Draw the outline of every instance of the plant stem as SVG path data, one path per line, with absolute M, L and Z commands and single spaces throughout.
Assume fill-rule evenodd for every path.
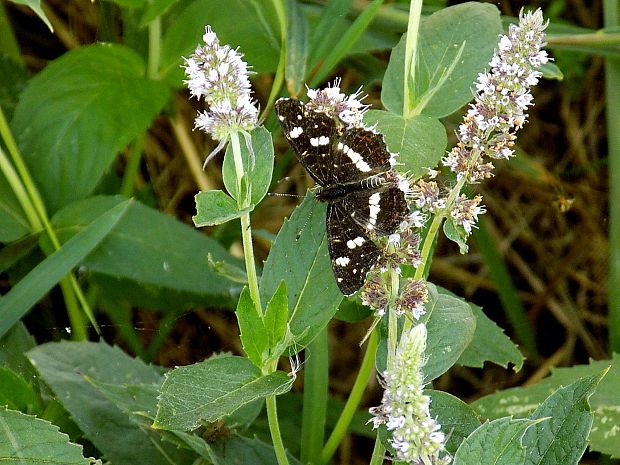
M 147 76 L 150 79 L 157 80 L 159 77 L 159 73 L 161 49 L 161 17 L 159 16 L 151 21 L 148 26 L 148 38 L 149 44 L 148 53 Z
M 607 57 L 605 61 L 605 78 L 606 84 L 608 151 L 609 167 L 608 171 L 609 187 L 609 265 L 608 294 L 609 322 L 609 353 L 620 352 L 620 213 L 620 185 L 617 180 L 620 173 L 620 60 Z M 618 0 L 605 0 L 603 4 L 605 28 L 610 28 L 618 26 L 620 19 L 620 6 Z
M 382 465 L 384 461 L 386 448 L 377 437 L 374 447 L 370 463 L 369 465 Z
M 306 348 L 306 358 L 304 380 L 303 401 L 301 435 L 301 448 L 300 459 L 302 463 L 318 464 L 324 438 L 328 395 L 329 373 L 328 328 L 324 327 Z
M 253 249 L 250 220 L 249 212 L 241 215 L 241 228 L 244 256 L 250 294 L 254 303 L 258 314 L 262 317 L 262 307 L 261 303 Z M 249 204 L 249 199 L 251 187 L 250 185 L 245 195 L 241 192 L 242 179 L 245 175 L 243 161 L 241 154 L 239 134 L 232 131 L 230 135 L 237 180 L 237 191 L 238 195 L 237 202 L 240 209 L 248 208 Z
M 142 156 L 142 152 L 144 145 L 145 136 L 144 135 L 136 137 L 133 142 L 129 151 L 129 157 L 122 181 L 120 194 L 128 198 L 132 196 L 134 192 L 134 184 L 140 167 L 140 163 Z
M 370 335 L 363 359 L 355 381 L 350 394 L 337 422 L 330 436 L 321 453 L 319 464 L 327 464 L 337 449 L 345 434 L 353 416 L 358 407 L 367 384 L 373 371 L 376 351 L 378 343 L 378 331 L 375 329 Z
M 279 465 L 289 465 L 288 459 L 286 455 L 286 451 L 281 436 L 277 414 L 276 396 L 267 396 L 266 400 L 267 416 L 273 444 L 277 460 Z
M 404 84 L 403 103 L 403 117 L 408 118 L 412 111 L 413 107 L 409 93 L 409 90 L 415 80 L 415 68 L 417 57 L 417 46 L 422 4 L 423 0 L 411 0 L 409 11 L 409 15 L 406 40 L 405 48 L 404 73 L 403 86 Z
M 283 0 L 272 0 L 272 3 L 277 16 L 280 27 L 281 43 L 281 48 L 278 66 L 275 74 L 273 83 L 271 87 L 271 91 L 264 109 L 260 118 L 261 122 L 268 115 L 272 108 L 283 84 L 285 75 L 286 56 L 287 50 L 287 17 Z

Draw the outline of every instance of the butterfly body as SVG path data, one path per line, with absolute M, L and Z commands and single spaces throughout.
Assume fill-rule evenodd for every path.
M 293 148 L 298 159 L 318 186 L 316 193 L 317 200 L 327 203 L 326 227 L 329 253 L 336 281 L 343 294 L 351 295 L 363 285 L 367 272 L 378 262 L 382 250 L 373 242 L 376 237 L 394 233 L 409 213 L 405 195 L 407 190 L 401 177 L 393 170 L 394 156 L 388 151 L 382 135 L 369 129 L 358 127 L 343 128 L 330 116 L 293 99 L 281 99 L 276 102 L 276 111 L 285 136 Z

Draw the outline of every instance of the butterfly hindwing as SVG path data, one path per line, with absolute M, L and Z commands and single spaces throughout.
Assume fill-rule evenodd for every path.
M 363 190 L 348 196 L 342 200 L 345 209 L 349 211 L 355 222 L 368 231 L 372 231 L 374 235 L 385 236 L 394 233 L 405 219 L 409 212 L 408 206 L 404 192 L 394 185 L 388 185 L 382 189 L 370 190 Z
M 370 238 L 359 224 L 352 217 L 344 202 L 328 204 L 327 217 L 327 232 L 329 253 L 334 274 L 339 288 L 344 295 L 350 295 L 354 293 L 363 285 L 367 274 L 381 256 L 381 250 Z

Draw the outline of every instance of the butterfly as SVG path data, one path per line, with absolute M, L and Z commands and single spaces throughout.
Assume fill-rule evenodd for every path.
M 382 255 L 382 250 L 372 239 L 378 236 L 386 236 L 396 232 L 409 213 L 406 197 L 408 185 L 392 168 L 395 163 L 394 155 L 389 152 L 382 135 L 368 128 L 356 127 L 346 127 L 337 124 L 334 118 L 307 105 L 297 99 L 281 98 L 275 104 L 276 112 L 284 134 L 300 162 L 318 186 L 316 193 L 317 200 L 327 203 L 326 227 L 329 253 L 333 272 L 338 286 L 344 295 L 352 295 L 364 284 L 367 274 L 377 263 Z

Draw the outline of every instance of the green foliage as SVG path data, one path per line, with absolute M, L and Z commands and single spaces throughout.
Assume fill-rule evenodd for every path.
M 4 315 L 0 323 L 0 337 L 4 335 L 11 327 L 67 273 L 74 267 L 103 240 L 122 218 L 131 202 L 124 201 L 105 212 L 67 242 L 66 246 L 55 253 L 39 264 L 6 295 L 0 301 L 0 313 Z
M 325 327 L 337 310 L 342 297 L 333 277 L 330 260 L 328 255 L 325 232 L 325 205 L 308 196 L 301 205 L 297 207 L 290 219 L 285 221 L 272 247 L 269 255 L 264 265 L 260 283 L 261 300 L 266 301 L 273 296 L 284 275 L 288 294 L 289 316 L 289 324 L 295 345 L 295 351 L 300 350 L 312 340 L 319 330 Z
M 466 438 L 475 430 L 480 426 L 480 420 L 478 416 L 472 408 L 464 402 L 448 393 L 435 390 L 426 392 L 431 398 L 430 410 L 432 418 L 437 418 L 438 422 L 442 425 L 442 430 L 450 432 L 448 440 L 446 444 L 446 449 L 453 455 L 460 444 Z
M 266 376 L 246 358 L 231 356 L 220 356 L 193 365 L 177 368 L 168 373 L 161 388 L 156 418 L 153 427 L 165 429 L 192 430 L 198 427 L 204 422 L 214 422 L 234 412 L 241 407 L 265 396 L 282 394 L 290 389 L 293 381 L 285 372 L 277 371 Z
M 152 120 L 168 101 L 169 91 L 163 84 L 144 78 L 145 65 L 141 57 L 134 51 L 124 46 L 107 44 L 82 47 L 67 53 L 52 63 L 32 79 L 20 98 L 11 126 L 29 169 L 49 209 L 53 212 L 73 201 L 81 199 L 91 194 L 119 151 L 146 129 Z
M 414 73 L 414 84 L 410 94 L 416 113 L 437 117 L 444 117 L 454 112 L 472 99 L 472 85 L 479 73 L 484 71 L 497 45 L 497 36 L 502 32 L 502 28 L 498 10 L 493 5 L 474 2 L 468 2 L 440 10 L 424 19 L 421 24 L 418 36 L 418 55 Z M 403 107 L 403 74 L 405 58 L 405 34 L 399 43 L 393 50 L 382 88 L 382 103 L 392 113 L 402 115 Z
M 58 427 L 44 420 L 4 407 L 0 407 L 0 446 L 0 460 L 3 464 L 12 465 L 36 465 L 45 464 L 88 465 L 102 462 L 84 458 L 82 454 L 82 447 L 69 441 L 69 436 L 59 431 Z
M 239 218 L 242 214 L 250 212 L 250 208 L 238 209 L 236 200 L 220 190 L 212 190 L 208 191 L 202 191 L 195 195 L 197 214 L 192 217 L 194 223 L 197 227 L 212 226 L 224 223 L 234 219 Z
M 524 416 L 537 409 L 545 399 L 563 386 L 569 385 L 576 379 L 595 379 L 603 370 L 612 367 L 597 387 L 595 382 L 590 388 L 596 387 L 596 392 L 592 396 L 589 401 L 594 409 L 594 424 L 590 432 L 589 445 L 594 450 L 603 452 L 613 457 L 620 458 L 620 445 L 616 439 L 617 431 L 616 425 L 620 424 L 620 416 L 618 412 L 619 401 L 617 387 L 620 382 L 619 356 L 615 353 L 612 360 L 593 361 L 588 365 L 579 365 L 567 368 L 558 368 L 553 371 L 552 375 L 535 385 L 504 390 L 484 397 L 474 402 L 473 406 L 480 415 L 487 418 L 496 418 L 506 415 Z M 584 410 L 586 401 L 592 393 L 588 390 L 582 403 L 573 408 Z

